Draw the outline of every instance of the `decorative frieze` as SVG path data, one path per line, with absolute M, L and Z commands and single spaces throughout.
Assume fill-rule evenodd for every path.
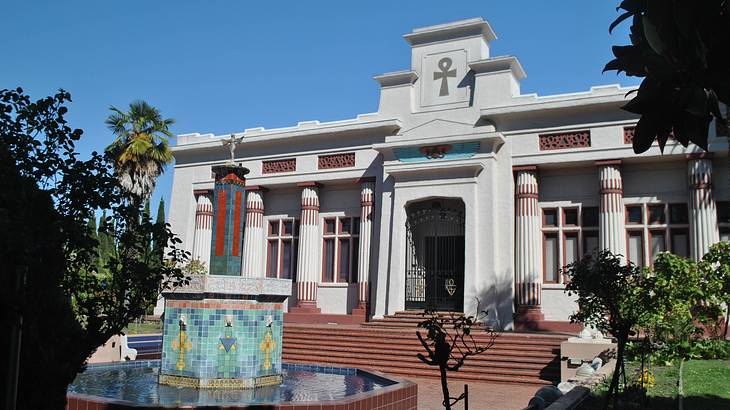
M 632 144 L 635 132 L 635 126 L 630 126 L 632 127 L 624 127 L 624 136 L 623 138 L 624 144 Z M 669 139 L 673 139 L 674 138 L 673 133 L 670 132 Z
M 623 134 L 623 140 L 624 144 L 632 144 L 634 135 L 635 133 L 635 127 L 624 127 Z
M 326 155 L 322 155 L 318 157 L 318 169 L 329 169 L 340 168 L 355 167 L 355 155 L 354 151 L 349 153 L 345 153 Z
M 272 160 L 266 161 L 262 161 L 262 173 L 265 174 L 292 172 L 296 171 L 296 158 L 291 158 L 289 159 Z
M 559 133 L 543 134 L 539 134 L 539 148 L 541 151 L 552 150 L 576 148 L 585 148 L 591 146 L 590 137 L 590 131 L 586 130 L 581 131 L 576 131 Z

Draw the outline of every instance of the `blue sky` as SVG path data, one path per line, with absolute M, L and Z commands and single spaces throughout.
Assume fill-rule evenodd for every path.
M 410 46 L 401 38 L 413 28 L 479 16 L 489 21 L 499 38 L 492 43 L 491 55 L 516 55 L 529 75 L 522 81 L 522 92 L 543 95 L 587 90 L 592 85 L 619 83 L 623 85 L 638 84 L 638 80 L 600 71 L 611 57 L 610 46 L 628 43 L 627 23 L 610 35 L 607 30 L 619 1 L 562 0 L 462 1 L 231 1 L 214 0 L 198 1 L 34 1 L 6 2 L 0 15 L 0 89 L 21 86 L 37 99 L 63 88 L 71 92 L 74 101 L 67 116 L 72 126 L 86 130 L 78 149 L 83 153 L 103 149 L 112 139 L 104 124 L 110 105 L 124 107 L 133 99 L 143 99 L 158 107 L 166 117 L 176 118 L 173 133 L 210 132 L 221 134 L 259 126 L 269 128 L 295 125 L 298 121 L 342 119 L 377 110 L 379 88 L 372 75 L 410 68 Z M 153 200 L 153 211 L 162 195 L 168 205 L 173 172 L 169 169 L 160 179 Z

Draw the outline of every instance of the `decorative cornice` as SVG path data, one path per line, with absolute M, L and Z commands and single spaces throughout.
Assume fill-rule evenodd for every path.
M 417 81 L 418 77 L 417 73 L 413 71 L 400 71 L 396 72 L 386 73 L 380 75 L 374 76 L 373 79 L 379 83 L 383 87 L 389 87 L 405 85 L 412 85 Z
M 483 37 L 485 41 L 490 42 L 497 38 L 489 23 L 481 18 L 474 18 L 448 23 L 413 29 L 411 33 L 404 35 L 405 40 L 412 45 L 419 45 L 460 38 L 479 36 Z
M 256 191 L 267 192 L 269 189 L 263 186 L 259 185 L 252 185 L 250 186 L 246 186 L 246 190 L 249 191 Z
M 526 77 L 526 72 L 516 57 L 512 56 L 503 56 L 472 62 L 468 64 L 469 68 L 477 75 L 492 72 L 510 70 L 516 79 L 520 80 Z

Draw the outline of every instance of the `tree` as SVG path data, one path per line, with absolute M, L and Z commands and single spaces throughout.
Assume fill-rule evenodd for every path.
M 87 228 L 89 231 L 92 239 L 98 241 L 98 235 L 96 222 L 96 218 L 94 214 L 91 214 L 88 219 Z M 91 256 L 91 262 L 98 268 L 100 262 L 99 255 L 99 247 L 95 251 Z
M 605 333 L 611 333 L 617 340 L 617 362 L 604 405 L 606 409 L 613 397 L 615 406 L 619 390 L 619 380 L 622 375 L 625 383 L 624 354 L 629 337 L 636 334 L 638 324 L 645 323 L 656 310 L 652 295 L 653 280 L 647 271 L 630 263 L 625 265 L 620 255 L 615 255 L 606 249 L 594 256 L 590 255 L 567 266 L 563 271 L 570 278 L 566 288 L 568 295 L 577 294 L 578 311 L 571 316 L 571 321 L 593 326 Z
M 726 339 L 728 334 L 728 327 L 730 324 L 730 242 L 726 241 L 722 241 L 711 246 L 709 252 L 704 256 L 700 263 L 700 268 L 707 283 L 707 293 L 714 299 L 711 303 L 720 303 L 725 305 L 725 327 L 722 339 Z
M 155 224 L 162 225 L 166 224 L 165 211 L 165 206 L 164 199 L 160 198 L 157 211 L 156 216 Z M 164 257 L 164 253 L 165 243 L 155 241 L 152 245 L 154 254 L 155 254 L 161 263 Z
M 108 146 L 106 150 L 114 160 L 115 171 L 123 188 L 128 192 L 132 201 L 138 204 L 148 200 L 155 187 L 157 178 L 164 170 L 166 166 L 173 158 L 167 139 L 173 136 L 168 127 L 176 122 L 172 119 L 163 119 L 158 109 L 143 101 L 130 102 L 129 111 L 125 112 L 115 107 L 111 107 L 112 112 L 106 120 L 107 127 L 116 135 L 116 139 Z
M 656 139 L 662 152 L 670 135 L 685 147 L 691 142 L 707 151 L 710 122 L 715 119 L 719 136 L 723 132 L 728 140 L 728 154 L 730 155 L 730 56 L 728 49 L 730 38 L 730 0 L 622 0 L 617 10 L 624 10 L 609 27 L 609 32 L 626 20 L 631 18 L 630 37 L 631 45 L 613 47 L 614 58 L 605 65 L 604 72 L 612 70 L 644 78 L 633 99 L 622 107 L 626 111 L 640 115 L 633 137 L 633 151 L 638 154 L 647 151 Z M 720 103 L 725 103 L 725 117 L 723 118 Z
M 420 331 L 415 332 L 427 355 L 418 352 L 417 357 L 426 365 L 439 367 L 443 399 L 442 404 L 446 410 L 450 410 L 458 402 L 466 398 L 467 391 L 456 397 L 451 397 L 448 385 L 448 372 L 457 372 L 469 357 L 483 353 L 493 346 L 495 341 L 499 334 L 488 328 L 484 329 L 487 336 L 486 343 L 480 345 L 474 337 L 472 328 L 477 325 L 480 319 L 487 316 L 487 311 L 479 312 L 478 302 L 477 305 L 478 317 L 452 314 L 448 316 L 439 315 L 437 311 L 427 310 L 424 314 L 427 318 L 418 324 L 418 327 L 427 330 L 425 339 Z
M 187 278 L 174 266 L 187 260 L 187 254 L 175 247 L 180 242 L 167 227 L 147 222 L 129 225 L 126 221 L 139 220 L 140 208 L 130 203 L 113 170 L 113 158 L 93 152 L 87 160 L 80 160 L 74 146 L 84 132 L 68 125 L 65 118 L 70 95 L 64 91 L 34 102 L 21 90 L 0 90 L 0 256 L 6 281 L 17 286 L 0 286 L 0 307 L 3 329 L 12 329 L 0 336 L 0 349 L 3 353 L 0 369 L 15 368 L 15 355 L 7 356 L 5 351 L 19 355 L 17 408 L 64 408 L 67 384 L 82 370 L 88 356 L 111 336 L 120 333 L 127 324 L 144 313 L 144 309 L 164 289 L 187 283 Z M 108 209 L 115 224 L 107 224 L 107 231 L 117 245 L 118 251 L 107 260 L 105 270 L 98 269 L 90 260 L 99 243 L 88 229 L 87 217 L 95 209 Z M 168 245 L 170 264 L 152 264 L 152 253 L 141 246 L 141 239 L 150 235 Z M 11 376 L 0 385 L 11 386 L 16 379 Z M 16 332 L 22 322 L 22 339 Z M 23 342 L 17 350 L 18 340 Z
M 713 118 L 721 124 L 727 125 L 727 120 L 721 116 L 719 101 L 730 106 L 730 54 L 727 49 L 730 36 L 730 2 L 723 0 L 623 0 L 618 8 L 625 11 L 610 25 L 609 32 L 626 19 L 632 18 L 630 33 L 631 45 L 613 47 L 614 59 L 606 64 L 604 71 L 613 70 L 644 78 L 634 98 L 621 108 L 641 116 L 635 130 L 633 148 L 636 153 L 644 153 L 657 140 L 662 151 L 670 135 L 686 147 L 690 141 L 707 151 L 709 126 Z

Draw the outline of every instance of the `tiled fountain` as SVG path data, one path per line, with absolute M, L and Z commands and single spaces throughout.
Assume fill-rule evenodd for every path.
M 216 176 L 213 203 L 213 236 L 211 249 L 210 274 L 193 276 L 189 284 L 165 294 L 165 306 L 161 360 L 153 361 L 92 365 L 69 386 L 69 409 L 201 407 L 247 408 L 252 405 L 269 409 L 304 409 L 326 405 L 344 409 L 415 409 L 417 387 L 412 383 L 380 374 L 354 369 L 312 365 L 288 365 L 282 362 L 282 346 L 284 302 L 291 294 L 291 280 L 241 276 L 243 231 L 245 218 L 245 176 L 249 169 L 230 163 L 212 168 Z
M 213 167 L 216 178 L 213 202 L 213 237 L 210 262 L 210 275 L 195 275 L 188 285 L 165 294 L 162 355 L 159 382 L 163 384 L 196 388 L 249 388 L 277 384 L 282 382 L 281 354 L 283 323 L 283 302 L 291 293 L 291 279 L 241 277 L 242 254 L 241 247 L 244 227 L 245 179 L 248 169 L 234 165 Z

